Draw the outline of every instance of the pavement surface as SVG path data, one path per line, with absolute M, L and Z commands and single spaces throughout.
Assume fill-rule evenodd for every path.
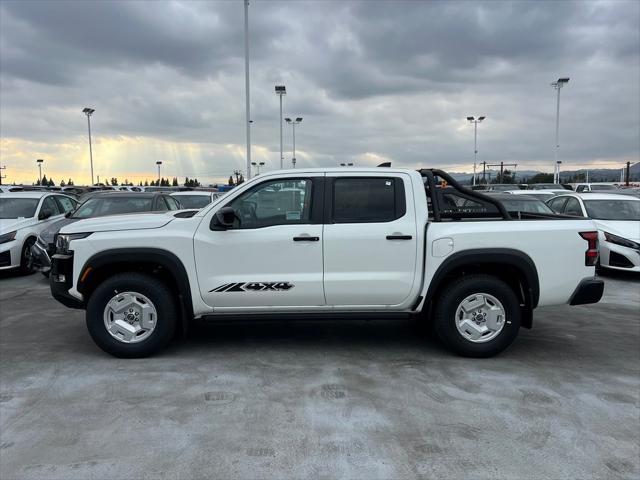
M 214 324 L 195 328 L 187 340 L 177 341 L 160 356 L 142 360 L 119 360 L 106 355 L 93 344 L 84 325 L 84 312 L 67 309 L 50 298 L 47 281 L 39 274 L 23 277 L 4 274 L 0 280 L 0 479 L 9 479 L 250 478 L 381 478 L 563 479 L 640 478 L 640 283 L 638 277 L 607 276 L 605 299 L 598 305 L 538 309 L 532 330 L 523 329 L 515 343 L 496 359 L 476 360 L 454 357 L 432 340 L 424 337 L 412 322 L 384 321 L 329 321 Z

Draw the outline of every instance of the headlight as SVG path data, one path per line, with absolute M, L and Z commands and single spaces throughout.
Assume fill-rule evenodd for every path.
M 612 234 L 608 232 L 604 232 L 604 234 L 606 241 L 612 243 L 626 247 L 634 249 L 640 249 L 640 244 L 635 242 L 616 235 Z
M 69 253 L 69 246 L 71 241 L 85 238 L 92 234 L 90 233 L 62 234 L 58 234 L 56 238 L 56 253 L 64 254 Z
M 13 231 L 5 234 L 1 235 L 0 236 L 0 244 L 9 242 L 14 240 L 16 236 L 17 231 Z

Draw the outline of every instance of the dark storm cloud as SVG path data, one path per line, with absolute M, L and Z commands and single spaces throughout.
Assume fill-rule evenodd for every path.
M 407 166 L 428 161 L 443 166 L 470 163 L 471 130 L 463 123 L 466 115 L 487 114 L 487 121 L 480 130 L 481 149 L 487 159 L 548 164 L 552 152 L 555 97 L 548 83 L 562 74 L 572 78 L 562 96 L 562 152 L 566 160 L 585 163 L 638 157 L 640 116 L 640 2 L 545 2 L 289 1 L 279 2 L 253 1 L 250 6 L 253 139 L 256 145 L 265 147 L 275 164 L 279 156 L 277 106 L 272 85 L 283 81 L 288 87 L 284 114 L 305 116 L 299 132 L 301 154 L 309 163 L 332 164 L 347 159 L 365 162 L 367 158 L 387 157 Z M 4 1 L 0 5 L 0 123 L 3 137 L 56 141 L 80 135 L 84 124 L 78 109 L 89 104 L 96 107 L 96 133 L 112 136 L 145 136 L 173 141 L 242 145 L 244 108 L 243 21 L 242 2 L 154 1 Z

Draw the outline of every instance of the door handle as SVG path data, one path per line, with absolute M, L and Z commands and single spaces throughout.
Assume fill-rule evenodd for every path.
M 319 237 L 305 236 L 296 236 L 298 237 L 293 237 L 293 241 L 297 242 L 304 241 L 311 241 L 316 242 L 314 241 L 319 241 Z
M 411 240 L 413 236 L 409 235 L 387 235 L 386 238 L 388 240 Z

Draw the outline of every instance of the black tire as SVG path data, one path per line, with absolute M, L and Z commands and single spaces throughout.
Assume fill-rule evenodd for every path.
M 445 345 L 461 356 L 478 358 L 495 356 L 509 346 L 517 336 L 521 322 L 521 310 L 517 296 L 507 284 L 496 277 L 478 274 L 465 276 L 447 285 L 437 303 L 434 324 L 438 336 Z M 481 343 L 476 343 L 466 338 L 457 330 L 455 317 L 457 308 L 465 298 L 476 293 L 485 293 L 493 296 L 501 303 L 505 311 L 505 323 L 499 334 L 491 340 Z
M 102 284 L 98 286 L 89 299 L 86 312 L 86 323 L 90 334 L 95 343 L 104 351 L 114 356 L 122 358 L 143 358 L 159 352 L 170 342 L 173 336 L 177 321 L 178 313 L 173 292 L 161 281 L 149 275 L 130 272 L 115 275 L 105 280 Z M 104 323 L 104 310 L 110 300 L 119 292 L 131 291 L 139 293 L 147 297 L 155 306 L 157 313 L 156 326 L 150 335 L 145 339 L 137 343 L 124 343 L 111 336 Z
M 34 272 L 31 261 L 31 257 L 32 253 L 31 248 L 35 244 L 36 238 L 30 237 L 24 242 L 23 247 L 21 251 L 20 265 L 19 269 L 22 274 L 30 274 Z

